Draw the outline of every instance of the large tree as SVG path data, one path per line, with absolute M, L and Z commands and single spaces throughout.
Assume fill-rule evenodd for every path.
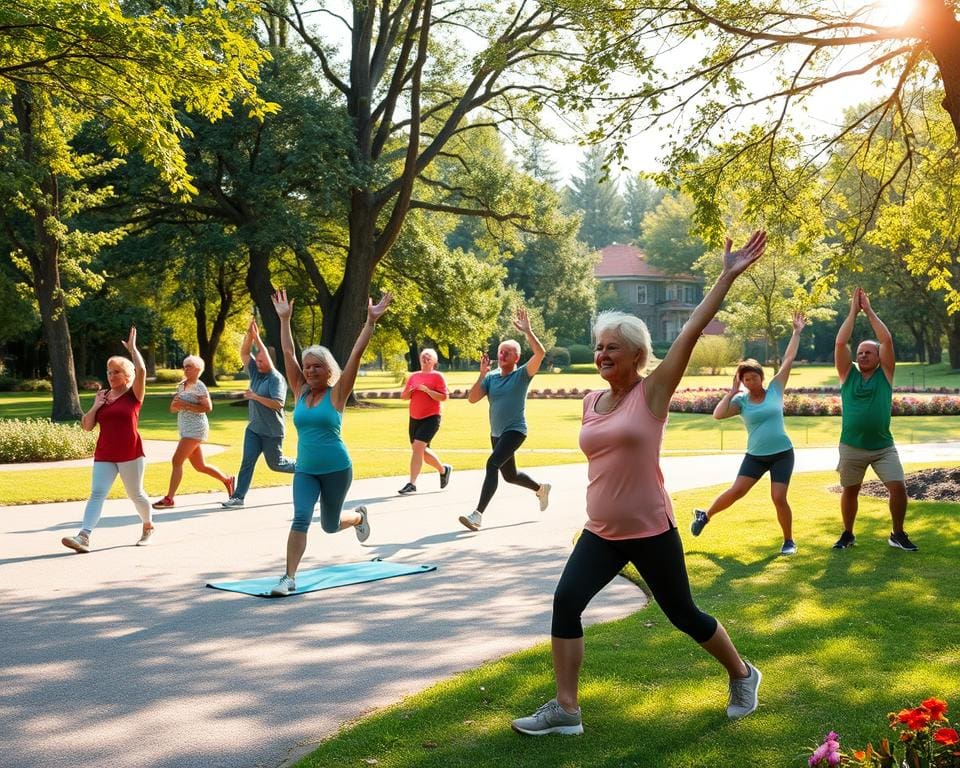
M 408 213 L 414 209 L 486 217 L 497 222 L 518 218 L 505 198 L 495 207 L 459 188 L 445 188 L 433 174 L 433 165 L 442 155 L 467 164 L 466 156 L 451 144 L 454 138 L 491 126 L 528 129 L 537 121 L 535 97 L 550 98 L 558 94 L 567 67 L 577 59 L 566 39 L 571 22 L 553 3 L 524 2 L 515 7 L 455 0 L 436 4 L 431 0 L 349 0 L 321 5 L 293 0 L 272 6 L 273 13 L 282 17 L 310 50 L 332 90 L 339 96 L 351 120 L 351 158 L 369 175 L 349 191 L 346 215 L 348 243 L 339 283 L 315 271 L 314 287 L 323 316 L 322 340 L 340 360 L 346 358 L 359 331 L 375 270 L 398 238 Z M 255 297 L 265 313 L 265 295 Z M 427 189 L 444 194 L 421 195 Z
M 876 82 L 876 96 L 843 119 L 823 121 L 824 128 L 804 138 L 807 169 L 812 176 L 829 157 L 830 148 L 858 126 L 888 123 L 892 128 L 883 139 L 874 131 L 862 132 L 861 141 L 896 140 L 903 150 L 889 164 L 884 181 L 889 183 L 910 161 L 913 137 L 925 118 L 912 94 L 924 89 L 937 91 L 956 135 L 960 135 L 960 24 L 957 0 L 916 0 L 912 15 L 902 24 L 891 22 L 880 3 L 843 3 L 790 0 L 692 0 L 688 2 L 613 0 L 599 7 L 590 0 L 558 0 L 591 21 L 592 37 L 587 45 L 593 65 L 571 89 L 571 98 L 585 109 L 600 107 L 604 115 L 594 135 L 599 142 L 615 135 L 624 138 L 647 128 L 660 128 L 669 137 L 664 160 L 675 173 L 725 142 L 745 113 L 765 112 L 765 131 L 749 137 L 749 144 L 724 143 L 729 158 L 756 147 L 771 153 L 789 134 L 791 119 L 808 109 L 822 113 L 811 101 L 830 88 L 843 99 L 853 90 L 861 100 Z M 774 192 L 788 189 L 783 182 L 773 187 Z M 868 205 L 862 220 L 868 220 L 871 212 Z M 636 79 L 621 77 L 627 71 Z
M 623 201 L 608 168 L 606 151 L 601 146 L 590 146 L 578 166 L 578 175 L 572 178 L 567 190 L 567 205 L 570 210 L 580 215 L 581 221 L 578 237 L 586 245 L 597 250 L 625 238 L 625 213 Z
M 270 109 L 256 94 L 251 82 L 265 56 L 250 35 L 254 8 L 244 1 L 221 7 L 212 4 L 180 13 L 165 7 L 141 13 L 128 13 L 114 0 L 39 0 L 29 3 L 0 2 L 0 125 L 3 157 L 0 189 L 4 194 L 2 223 L 13 246 L 12 260 L 36 295 L 50 358 L 53 383 L 52 417 L 56 420 L 78 419 L 81 415 L 66 311 L 71 285 L 64 285 L 64 274 L 84 271 L 94 250 L 118 238 L 122 231 L 81 233 L 72 219 L 86 207 L 103 201 L 111 191 L 89 186 L 107 167 L 93 158 L 76 154 L 71 145 L 83 124 L 98 120 L 108 143 L 121 154 L 135 149 L 159 170 L 169 187 L 184 194 L 194 191 L 179 142 L 186 130 L 179 110 L 183 108 L 212 120 L 223 115 L 235 98 L 241 98 L 247 109 L 262 115 Z

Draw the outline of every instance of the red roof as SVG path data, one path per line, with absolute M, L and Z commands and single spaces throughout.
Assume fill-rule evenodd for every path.
M 664 271 L 649 265 L 642 250 L 631 245 L 613 243 L 600 250 L 601 259 L 595 268 L 595 276 L 600 279 L 619 277 L 654 277 L 659 278 L 678 277 L 690 280 L 699 280 L 694 275 L 670 276 Z

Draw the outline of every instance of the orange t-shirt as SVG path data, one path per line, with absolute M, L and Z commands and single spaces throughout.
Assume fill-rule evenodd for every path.
M 603 538 L 616 540 L 657 536 L 676 526 L 670 498 L 665 489 L 659 462 L 662 442 L 667 420 L 654 416 L 647 406 L 644 394 L 645 381 L 641 380 L 609 414 L 596 413 L 596 404 L 603 391 L 591 392 L 584 399 L 579 445 L 588 460 L 587 521 L 585 528 Z

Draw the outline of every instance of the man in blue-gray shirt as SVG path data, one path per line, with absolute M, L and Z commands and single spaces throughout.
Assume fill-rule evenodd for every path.
M 237 477 L 236 486 L 229 499 L 221 505 L 226 508 L 241 508 L 251 483 L 255 466 L 262 453 L 269 468 L 276 472 L 294 473 L 296 468 L 295 461 L 282 456 L 282 445 L 285 429 L 283 408 L 286 396 L 287 386 L 282 376 L 275 368 L 254 320 L 250 324 L 241 346 L 241 359 L 250 379 L 249 387 L 243 396 L 249 403 L 249 423 L 245 431 L 241 466 Z
M 545 355 L 545 349 L 532 330 L 527 312 L 520 308 L 512 321 L 516 329 L 525 335 L 534 355 L 525 364 L 518 367 L 521 351 L 519 343 L 514 340 L 504 340 L 498 347 L 498 370 L 490 372 L 490 360 L 486 352 L 481 356 L 480 375 L 470 391 L 468 398 L 470 403 L 475 403 L 487 396 L 489 403 L 492 453 L 486 464 L 486 473 L 477 507 L 470 515 L 460 516 L 459 521 L 469 529 L 475 531 L 481 527 L 483 513 L 498 487 L 498 471 L 507 482 L 528 488 L 536 493 L 542 512 L 548 507 L 550 484 L 536 482 L 524 473 L 517 471 L 514 454 L 526 438 L 525 403 L 527 391 L 532 378 L 539 370 Z

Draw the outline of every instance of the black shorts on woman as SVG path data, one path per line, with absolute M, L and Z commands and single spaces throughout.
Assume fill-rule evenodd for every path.
M 794 468 L 795 458 L 794 449 L 790 449 L 770 455 L 759 456 L 747 453 L 745 455 L 737 475 L 759 479 L 769 470 L 772 483 L 780 483 L 788 486 Z
M 419 419 L 410 417 L 408 427 L 409 439 L 411 444 L 415 441 L 425 442 L 428 446 L 437 433 L 440 427 L 441 419 L 440 413 Z

